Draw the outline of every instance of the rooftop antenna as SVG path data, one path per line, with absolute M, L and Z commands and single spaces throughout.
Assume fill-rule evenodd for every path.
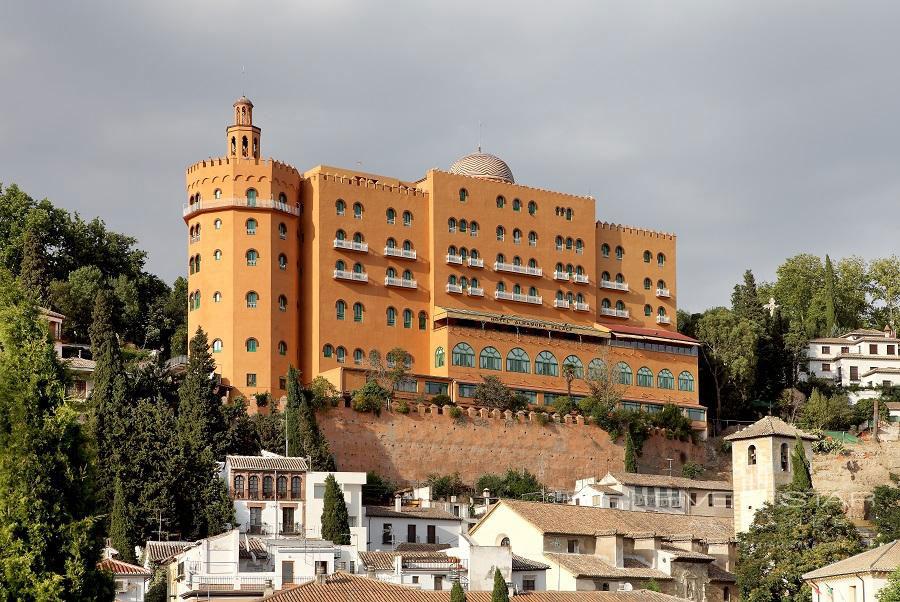
M 245 69 L 244 65 L 242 65 L 241 70 L 241 75 L 242 75 L 241 79 L 242 89 L 242 96 L 246 96 L 245 90 L 246 84 Z
M 482 138 L 483 126 L 483 122 L 479 121 L 478 141 L 477 148 L 478 152 L 481 153 L 482 151 Z

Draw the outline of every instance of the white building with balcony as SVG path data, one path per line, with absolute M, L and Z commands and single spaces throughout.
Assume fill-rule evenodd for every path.
M 728 481 L 698 480 L 675 476 L 618 472 L 611 472 L 602 477 L 591 477 L 577 480 L 574 494 L 569 504 L 635 511 L 721 517 L 733 517 L 733 487 Z
M 364 527 L 370 538 L 366 547 L 370 551 L 393 551 L 401 544 L 458 545 L 464 519 L 439 508 L 403 505 L 401 497 L 397 497 L 393 506 L 379 506 L 371 505 L 365 506 Z
M 883 331 L 864 329 L 854 330 L 837 337 L 820 338 L 809 341 L 807 352 L 807 376 L 831 380 L 844 387 L 855 385 L 865 388 L 877 389 L 884 386 L 900 386 L 900 340 L 894 332 L 887 328 Z

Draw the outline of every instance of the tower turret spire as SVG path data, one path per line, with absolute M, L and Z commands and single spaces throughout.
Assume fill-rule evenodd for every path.
M 228 157 L 260 159 L 260 128 L 253 126 L 252 115 L 253 103 L 243 95 L 234 104 L 234 123 L 227 128 Z

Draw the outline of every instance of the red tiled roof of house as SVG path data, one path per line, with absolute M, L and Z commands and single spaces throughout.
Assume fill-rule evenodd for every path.
M 151 577 L 151 572 L 143 567 L 125 562 L 115 559 L 107 558 L 98 563 L 98 568 L 118 576 L 142 576 Z

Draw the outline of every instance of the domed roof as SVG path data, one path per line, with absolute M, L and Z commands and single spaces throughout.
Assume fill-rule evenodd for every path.
M 450 173 L 509 183 L 514 183 L 514 177 L 508 165 L 501 159 L 493 155 L 486 153 L 482 153 L 479 148 L 479 151 L 465 156 L 457 160 L 450 168 Z
M 234 104 L 233 106 L 242 105 L 248 105 L 253 108 L 253 103 L 245 96 L 241 96 Z

